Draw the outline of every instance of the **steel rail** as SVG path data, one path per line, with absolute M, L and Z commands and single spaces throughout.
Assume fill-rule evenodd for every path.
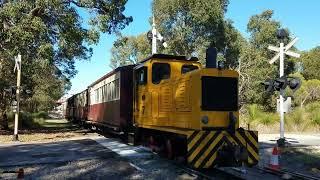
M 320 178 L 304 174 L 291 171 L 290 171 L 286 169 L 280 169 L 278 170 L 266 167 L 258 167 L 256 168 L 264 172 L 280 176 L 289 175 L 288 179 L 294 179 L 311 180 L 320 180 Z

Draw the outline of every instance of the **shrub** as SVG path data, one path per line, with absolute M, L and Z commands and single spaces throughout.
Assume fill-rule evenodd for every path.
M 40 118 L 44 119 L 48 118 L 48 112 L 42 111 L 36 113 L 32 113 L 33 118 Z
M 320 102 L 315 102 L 313 103 L 307 104 L 305 108 L 308 113 L 312 113 L 320 111 Z
M 312 111 L 311 118 L 312 123 L 318 126 L 320 126 L 320 111 L 314 111 L 313 113 Z
M 276 123 L 277 121 L 278 123 L 279 117 L 276 113 L 264 113 L 263 115 L 262 113 L 260 120 L 259 118 L 259 123 L 260 123 L 267 126 L 270 125 L 272 125 Z
M 313 126 L 314 126 L 319 129 L 320 127 L 320 102 L 315 102 L 313 103 L 307 104 L 305 108 L 307 113 L 308 113 L 308 117 L 311 122 L 309 123 Z
M 247 122 L 248 124 L 252 124 L 257 121 L 262 117 L 262 113 L 257 104 L 251 104 L 253 105 L 249 105 L 248 108 L 247 113 L 248 111 Z
M 313 127 L 310 119 L 310 115 L 305 109 L 305 108 L 298 107 L 296 108 L 286 116 L 285 122 L 288 130 L 291 131 L 302 132 L 307 130 L 311 130 Z
M 19 129 L 31 129 L 38 128 L 40 127 L 39 123 L 35 121 L 32 114 L 28 112 L 23 112 L 23 111 L 19 113 L 19 125 L 18 123 Z M 9 121 L 11 125 L 9 126 L 12 128 L 14 128 L 14 123 L 15 113 L 11 112 L 9 113 L 8 114 L 8 121 Z
M 315 102 L 304 105 L 304 107 L 296 107 L 290 112 L 285 114 L 285 130 L 291 132 L 302 132 L 306 131 L 313 132 L 320 130 L 320 102 Z M 265 133 L 273 133 L 274 130 L 271 128 L 279 128 L 279 122 L 280 118 L 278 112 L 265 112 L 258 106 L 260 105 L 253 104 L 245 106 L 240 115 L 241 126 L 246 128 L 249 123 L 252 129 L 255 129 Z
M 291 112 L 287 114 L 288 119 L 287 117 L 288 122 L 290 122 L 296 125 L 298 125 L 302 124 L 302 122 L 306 119 L 305 116 L 305 112 L 303 108 L 298 107 L 296 108 Z

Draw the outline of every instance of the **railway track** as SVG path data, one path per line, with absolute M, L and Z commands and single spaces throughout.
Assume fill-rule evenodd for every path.
M 182 165 L 178 165 L 185 173 L 187 173 L 192 176 L 196 179 L 207 179 L 211 180 L 218 179 L 240 179 L 238 180 L 247 179 L 253 179 L 251 178 L 260 179 L 281 179 L 308 180 L 320 180 L 320 178 L 304 174 L 291 171 L 284 169 L 278 170 L 274 170 L 270 168 L 266 167 L 262 168 L 258 167 L 251 169 L 259 172 L 251 173 L 247 173 L 247 171 L 240 168 L 217 168 L 209 170 L 204 170 L 198 171 Z M 266 177 L 266 174 L 273 175 L 273 176 Z M 258 176 L 253 175 L 258 173 Z
M 289 179 L 306 180 L 320 180 L 320 178 L 304 174 L 291 171 L 284 169 L 276 170 L 266 167 L 263 168 L 259 167 L 257 169 L 263 172 L 264 172 L 268 173 L 273 174 L 280 177 L 284 179 Z
M 236 172 L 232 173 L 218 168 L 212 169 L 208 169 L 196 170 L 191 168 L 184 164 L 180 163 L 175 160 L 170 160 L 166 158 L 165 158 L 164 154 L 159 154 L 154 152 L 150 149 L 147 147 L 143 147 L 143 152 L 150 155 L 145 156 L 147 157 L 152 154 L 162 159 L 164 159 L 175 166 L 176 167 L 181 171 L 189 175 L 195 179 L 220 179 L 218 180 L 224 179 L 228 180 L 231 179 L 245 179 L 242 175 L 241 177 L 241 172 Z M 120 140 L 114 139 L 113 140 L 112 135 L 109 143 L 104 143 L 103 142 L 103 137 L 102 140 L 93 139 L 105 147 L 112 150 L 118 154 L 128 159 L 135 168 L 140 171 L 145 171 L 144 167 L 142 167 L 138 164 L 137 164 L 132 160 L 133 156 L 129 157 L 131 156 L 126 157 L 123 153 L 121 149 L 125 150 L 126 151 L 135 151 L 139 152 L 140 151 L 135 149 L 141 149 L 131 145 L 127 145 L 127 144 Z M 115 145 L 117 146 L 116 150 L 112 149 Z M 139 157 L 140 160 L 144 158 L 142 155 L 141 157 Z M 113 145 L 109 145 L 110 142 Z
M 181 171 L 188 174 L 196 179 L 200 179 L 217 180 L 225 179 L 227 180 L 231 179 L 240 180 L 247 179 L 244 177 L 240 174 L 230 172 L 220 168 L 209 169 L 197 170 L 191 168 L 185 165 L 177 163 L 176 161 L 172 161 L 172 163 L 179 167 Z
M 221 168 L 197 170 L 191 168 L 174 160 L 169 160 L 167 159 L 170 163 L 175 165 L 177 167 L 183 172 L 189 175 L 195 179 L 250 179 L 254 178 L 255 179 L 284 179 L 282 178 L 291 179 L 297 179 L 316 180 L 320 180 L 320 178 L 314 177 L 300 173 L 298 173 L 283 169 L 278 171 L 269 168 L 265 168 L 257 167 L 247 169 L 242 167 L 236 168 Z M 116 141 L 120 146 L 133 151 L 136 147 L 127 145 L 120 140 L 115 140 L 110 144 L 115 144 Z M 161 158 L 166 159 L 166 158 L 159 154 L 155 153 L 150 150 L 146 151 L 158 156 Z M 107 145 L 106 148 L 113 149 Z M 143 148 L 148 149 L 147 146 Z M 115 152 L 118 153 L 122 152 Z M 129 158 L 131 157 L 126 157 Z

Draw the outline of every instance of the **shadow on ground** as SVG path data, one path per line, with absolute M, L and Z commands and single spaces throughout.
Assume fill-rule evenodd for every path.
M 32 179 L 37 178 L 44 179 L 63 179 L 67 178 L 76 179 L 122 179 L 130 176 L 135 173 L 136 169 L 132 167 L 129 163 L 117 154 L 106 148 L 105 148 L 94 141 L 89 139 L 83 139 L 85 140 L 62 141 L 61 142 L 37 144 L 29 144 L 0 147 L 0 173 L 4 170 L 16 170 L 20 168 L 23 168 L 25 172 L 25 179 Z M 15 174 L 0 174 L 0 178 L 6 179 L 14 178 Z

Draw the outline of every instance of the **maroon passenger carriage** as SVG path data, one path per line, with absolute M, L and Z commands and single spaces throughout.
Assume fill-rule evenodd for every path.
M 117 134 L 123 134 L 127 132 L 131 128 L 132 124 L 133 92 L 132 93 L 133 81 L 133 65 L 119 67 L 102 77 L 89 86 L 87 90 L 88 94 L 88 115 L 85 121 L 85 124 L 90 125 L 99 129 L 104 130 L 110 131 Z
M 88 111 L 88 91 L 87 89 L 75 95 L 74 96 L 74 103 L 75 109 L 74 107 L 74 112 L 73 117 L 74 115 L 74 121 L 77 122 L 81 122 L 81 120 L 87 119 Z

